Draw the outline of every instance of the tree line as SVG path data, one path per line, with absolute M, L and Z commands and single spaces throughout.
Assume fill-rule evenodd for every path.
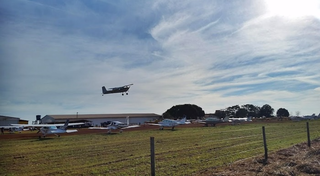
M 238 118 L 247 117 L 254 117 L 258 118 L 265 117 L 273 117 L 274 109 L 268 104 L 266 104 L 261 107 L 251 104 L 246 104 L 241 106 L 237 105 L 231 106 L 224 109 L 218 110 L 215 111 L 214 115 L 220 118 L 231 117 L 240 117 Z M 195 119 L 199 118 L 204 117 L 205 114 L 204 110 L 200 107 L 196 105 L 192 104 L 184 104 L 182 105 L 177 105 L 173 106 L 165 112 L 163 114 L 163 118 L 171 118 L 169 119 L 181 118 L 185 116 L 189 119 Z M 279 108 L 276 113 L 277 118 L 278 117 L 288 117 L 289 113 L 287 109 L 283 108 Z

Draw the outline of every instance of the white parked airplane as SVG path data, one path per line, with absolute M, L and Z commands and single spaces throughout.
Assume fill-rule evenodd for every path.
M 229 118 L 229 122 L 230 122 L 234 124 L 239 124 L 243 122 L 251 122 L 252 121 L 251 117 L 247 117 L 243 118 Z
M 292 121 L 296 121 L 307 120 L 315 120 L 320 119 L 320 114 L 317 116 L 314 114 L 311 115 L 303 116 L 302 117 L 298 116 L 293 116 L 289 117 Z
M 160 126 L 160 130 L 163 130 L 164 127 L 171 127 L 172 129 L 173 131 L 175 127 L 175 126 L 184 124 L 188 124 L 191 123 L 186 121 L 186 117 L 185 117 L 179 120 L 165 119 L 160 122 L 157 123 L 159 124 L 149 124 L 151 125 L 155 125 Z
M 209 126 L 209 125 L 213 126 L 217 125 L 216 124 L 229 122 L 229 119 L 230 118 L 226 117 L 223 119 L 222 119 L 215 117 L 209 117 L 204 120 L 200 121 L 200 123 L 204 123 L 206 125 L 204 126 Z
M 3 129 L 8 130 L 9 130 L 10 133 L 18 132 L 21 133 L 21 131 L 27 130 L 20 126 L 0 126 L 1 131 L 2 129 L 5 130 Z
M 121 134 L 123 129 L 133 128 L 140 127 L 140 125 L 131 125 L 130 127 L 129 122 L 129 117 L 127 117 L 127 124 L 124 123 L 119 121 L 110 121 L 108 122 L 106 127 L 89 127 L 89 129 L 95 129 L 104 130 L 108 130 L 108 134 L 110 134 L 112 129 L 113 130 L 120 129 L 120 132 Z
M 58 134 L 65 133 L 70 133 L 77 132 L 77 130 L 67 130 L 67 128 L 68 126 L 81 125 L 85 123 L 69 123 L 69 120 L 68 120 L 64 123 L 66 124 L 44 124 L 30 125 L 12 124 L 12 125 L 16 126 L 27 127 L 31 127 L 35 128 L 40 127 L 38 133 L 41 132 L 43 136 L 39 136 L 39 140 L 41 137 L 45 138 L 47 134 L 53 134 L 59 137 L 61 136 Z

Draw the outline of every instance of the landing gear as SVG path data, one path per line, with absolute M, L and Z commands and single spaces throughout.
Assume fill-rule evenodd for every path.
M 39 136 L 39 140 L 42 140 L 40 139 L 45 138 L 45 136 Z

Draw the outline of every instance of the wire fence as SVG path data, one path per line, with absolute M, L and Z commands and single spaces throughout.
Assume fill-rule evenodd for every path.
M 252 128 L 236 130 L 230 130 L 223 133 L 229 133 L 242 132 L 235 136 L 230 138 L 222 139 L 218 142 L 216 140 L 214 141 L 218 143 L 207 142 L 207 145 L 201 145 L 202 149 L 196 149 L 198 148 L 193 146 L 189 147 L 185 147 L 179 150 L 186 150 L 186 148 L 189 148 L 188 152 L 190 157 L 189 156 L 189 161 L 197 155 L 197 150 L 202 150 L 198 153 L 208 152 L 205 156 L 201 155 L 201 158 L 197 158 L 200 162 L 196 163 L 197 162 L 190 161 L 191 164 L 199 164 L 197 169 L 201 169 L 201 162 L 211 163 L 218 165 L 229 163 L 242 158 L 242 157 L 255 155 L 264 154 L 264 162 L 266 163 L 268 160 L 268 151 L 270 147 L 272 150 L 277 149 L 277 144 L 282 142 L 286 142 L 292 144 L 296 144 L 297 140 L 295 139 L 303 139 L 305 136 L 305 140 L 299 142 L 307 142 L 309 147 L 311 147 L 311 141 L 309 123 L 307 121 L 305 126 L 301 125 L 301 122 L 295 129 L 287 130 L 279 130 L 282 126 L 271 127 L 268 130 L 268 126 L 262 126 L 262 133 L 258 134 L 250 134 L 250 132 L 254 131 L 256 132 L 257 128 Z M 150 165 L 151 175 L 154 176 L 158 172 L 163 174 L 168 168 L 167 160 L 157 160 L 156 154 L 157 152 L 155 148 L 156 144 L 154 143 L 155 139 L 154 137 L 150 137 L 150 156 L 151 160 Z M 315 134 L 312 138 L 318 137 L 319 131 L 314 128 Z M 188 164 L 178 163 L 175 165 L 189 165 L 186 167 L 193 167 Z M 180 156 L 180 160 L 185 160 L 185 155 L 184 157 Z M 219 151 L 217 155 L 215 151 Z M 229 142 L 225 143 L 227 139 Z M 274 131 L 278 133 L 272 132 Z

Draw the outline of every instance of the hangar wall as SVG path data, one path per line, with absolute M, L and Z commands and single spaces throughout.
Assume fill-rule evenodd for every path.
M 119 121 L 125 123 L 127 123 L 127 117 L 129 117 L 129 123 L 130 125 L 137 124 L 142 124 L 146 122 L 155 121 L 153 120 L 157 120 L 162 117 L 161 116 L 153 113 L 143 113 L 139 114 L 137 113 L 134 113 L 130 114 L 80 114 L 74 115 L 76 114 L 70 115 L 47 115 L 42 118 L 41 121 L 42 124 L 53 123 L 64 123 L 68 118 L 70 122 L 90 122 L 94 126 L 100 126 L 102 122 L 113 121 Z
M 18 124 L 20 119 L 15 117 L 4 116 L 0 116 L 0 126 L 10 126 L 12 124 Z

